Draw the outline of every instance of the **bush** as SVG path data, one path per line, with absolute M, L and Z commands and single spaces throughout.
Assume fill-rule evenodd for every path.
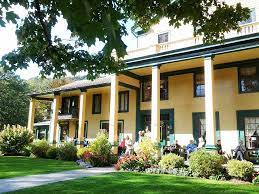
M 156 160 L 157 158 L 157 154 L 159 150 L 159 149 L 158 145 L 153 142 L 149 137 L 144 137 L 146 138 L 143 138 L 141 142 L 140 142 L 137 150 L 136 151 L 137 155 L 140 157 L 145 158 L 145 160 Z
M 143 162 L 142 162 L 138 156 L 134 155 L 128 155 L 130 156 L 126 156 L 122 158 L 121 158 L 115 166 L 115 169 L 118 170 L 132 171 L 136 171 L 141 172 L 139 171 L 144 171 L 145 167 Z
M 58 148 L 53 146 L 49 147 L 49 148 L 46 153 L 46 157 L 50 159 L 57 159 L 58 155 Z
M 112 150 L 112 147 L 108 140 L 107 134 L 103 132 L 99 132 L 101 133 L 98 133 L 96 139 L 92 142 L 91 143 L 84 153 L 83 155 L 83 159 L 87 162 L 88 162 L 93 166 L 98 167 L 109 166 L 112 164 L 116 163 L 116 158 L 112 153 L 111 148 Z M 80 153 L 77 154 L 80 155 Z
M 243 180 L 251 180 L 253 172 L 253 163 L 247 161 L 231 160 L 227 162 L 227 168 L 228 174 L 232 177 L 234 177 Z
M 22 155 L 23 156 L 27 156 L 28 158 L 31 154 L 31 146 L 27 146 L 23 148 L 21 153 Z
M 49 145 L 47 141 L 45 140 L 35 140 L 37 141 L 33 142 L 32 146 L 31 151 L 33 155 L 39 158 L 45 158 L 47 157 L 46 154 L 50 146 Z
M 188 168 L 182 167 L 183 168 L 178 168 L 170 169 L 170 170 L 157 167 L 150 167 L 152 168 L 148 168 L 144 171 L 147 173 L 152 174 L 172 174 L 178 176 L 192 176 L 191 173 Z
M 258 176 L 254 178 L 252 182 L 253 182 L 254 185 L 259 185 L 259 176 Z
M 58 150 L 58 159 L 62 160 L 71 161 L 75 161 L 77 158 L 77 148 L 71 143 L 65 143 L 65 144 L 59 147 Z
M 218 175 L 222 170 L 222 165 L 224 162 L 224 158 L 220 155 L 216 153 L 212 152 L 208 152 L 204 150 L 200 150 L 196 152 L 193 152 L 190 156 L 189 163 L 189 167 L 192 172 L 194 176 L 208 178 L 211 176 Z
M 86 147 L 82 147 L 84 148 L 79 148 L 77 151 L 77 157 L 78 159 L 82 159 L 83 158 L 83 154 L 88 150 L 90 150 Z
M 27 128 L 19 126 L 20 125 L 14 126 L 6 125 L 8 126 L 4 126 L 4 130 L 0 132 L 0 151 L 5 155 L 21 155 L 24 148 L 30 144 L 33 140 L 33 133 L 28 130 L 27 129 Z
M 175 154 L 169 153 L 171 154 L 169 154 L 162 156 L 161 161 L 160 159 L 159 166 L 163 169 L 169 169 L 180 168 L 184 166 L 184 158 L 181 157 Z

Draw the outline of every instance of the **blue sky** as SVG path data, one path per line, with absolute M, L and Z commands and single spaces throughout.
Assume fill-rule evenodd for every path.
M 5 54 L 11 51 L 16 48 L 17 48 L 17 39 L 15 33 L 15 25 L 11 24 L 7 24 L 5 28 L 0 28 L 0 58 Z M 26 69 L 20 70 L 20 69 L 16 71 L 16 74 L 21 75 L 19 76 L 23 79 L 30 79 L 30 78 L 38 76 L 39 74 L 40 69 L 38 68 L 37 64 L 32 64 Z M 128 22 L 127 25 L 127 30 L 129 35 L 125 37 L 123 37 L 123 39 L 129 50 L 136 48 L 137 44 L 136 38 L 135 38 L 130 29 L 133 24 L 132 22 Z M 66 30 L 66 23 L 64 20 L 60 20 L 56 27 L 54 28 L 53 33 L 54 34 L 59 36 L 64 39 L 68 39 L 70 35 L 69 31 Z M 97 41 L 96 46 L 89 48 L 89 51 L 94 53 L 101 49 L 103 44 Z M 86 74 L 85 72 L 81 72 L 80 75 L 82 75 Z M 25 12 L 21 12 L 22 16 Z

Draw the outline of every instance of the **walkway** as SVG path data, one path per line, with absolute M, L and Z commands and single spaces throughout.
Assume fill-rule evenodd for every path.
M 12 178 L 6 179 L 0 179 L 0 193 L 8 192 L 26 188 L 38 186 L 62 181 L 71 180 L 80 178 L 85 177 L 98 175 L 106 173 L 114 172 L 114 168 L 110 167 L 108 168 L 97 168 L 83 169 L 67 171 L 47 174 L 33 175 L 32 175 L 21 177 Z

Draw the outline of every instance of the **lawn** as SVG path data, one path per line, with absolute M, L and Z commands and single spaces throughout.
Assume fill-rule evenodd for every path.
M 13 177 L 37 174 L 48 173 L 62 171 L 67 170 L 78 169 L 78 166 L 73 162 L 63 161 L 57 160 L 41 159 L 25 157 L 8 157 L 4 156 L 6 157 L 0 157 L 0 179 Z
M 131 173 L 125 173 L 119 172 L 93 177 L 89 177 L 81 179 L 74 180 L 51 184 L 43 186 L 26 189 L 14 192 L 15 193 L 27 194 L 42 193 L 67 193 L 71 194 L 82 193 L 91 193 L 98 194 L 96 193 L 104 194 L 102 193 L 123 194 L 132 194 L 143 193 L 147 194 L 170 193 L 175 193 L 198 194 L 196 193 L 213 194 L 217 193 L 224 194 L 228 193 L 231 194 L 238 194 L 259 193 L 259 187 L 248 185 L 232 184 L 225 182 L 221 182 L 195 178 L 179 177 L 174 176 L 170 175 L 154 175 Z

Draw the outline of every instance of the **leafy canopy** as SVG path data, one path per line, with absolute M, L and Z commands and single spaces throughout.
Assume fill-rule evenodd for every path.
M 152 25 L 158 23 L 161 18 L 167 17 L 171 26 L 178 27 L 182 24 L 191 23 L 194 27 L 194 35 L 203 35 L 205 43 L 211 43 L 219 40 L 224 37 L 224 32 L 238 29 L 238 22 L 245 20 L 249 17 L 249 8 L 242 8 L 240 3 L 233 5 L 228 5 L 221 0 L 82 0 L 64 0 L 60 1 L 52 0 L 0 0 L 0 26 L 5 26 L 6 23 L 13 23 L 17 25 L 16 32 L 18 40 L 18 48 L 3 57 L 1 63 L 7 69 L 15 70 L 19 68 L 27 68 L 30 62 L 37 63 L 41 69 L 41 75 L 49 75 L 53 72 L 55 76 L 65 75 L 65 70 L 74 73 L 84 70 L 88 70 L 88 79 L 92 79 L 102 73 L 113 73 L 119 71 L 125 67 L 121 60 L 126 54 L 126 45 L 122 40 L 122 36 L 127 35 L 126 26 L 126 22 L 130 19 L 135 22 L 135 27 L 141 27 L 144 31 L 148 31 Z M 52 35 L 52 30 L 57 23 L 59 18 L 64 18 L 68 24 L 67 28 L 71 33 L 71 41 L 63 40 L 59 37 Z M 85 47 L 94 45 L 98 40 L 104 43 L 104 47 L 98 54 L 90 54 Z M 27 10 L 27 14 L 25 18 L 20 19 L 18 15 L 12 9 L 13 5 L 21 6 Z M 116 52 L 117 58 L 112 57 L 112 51 Z

